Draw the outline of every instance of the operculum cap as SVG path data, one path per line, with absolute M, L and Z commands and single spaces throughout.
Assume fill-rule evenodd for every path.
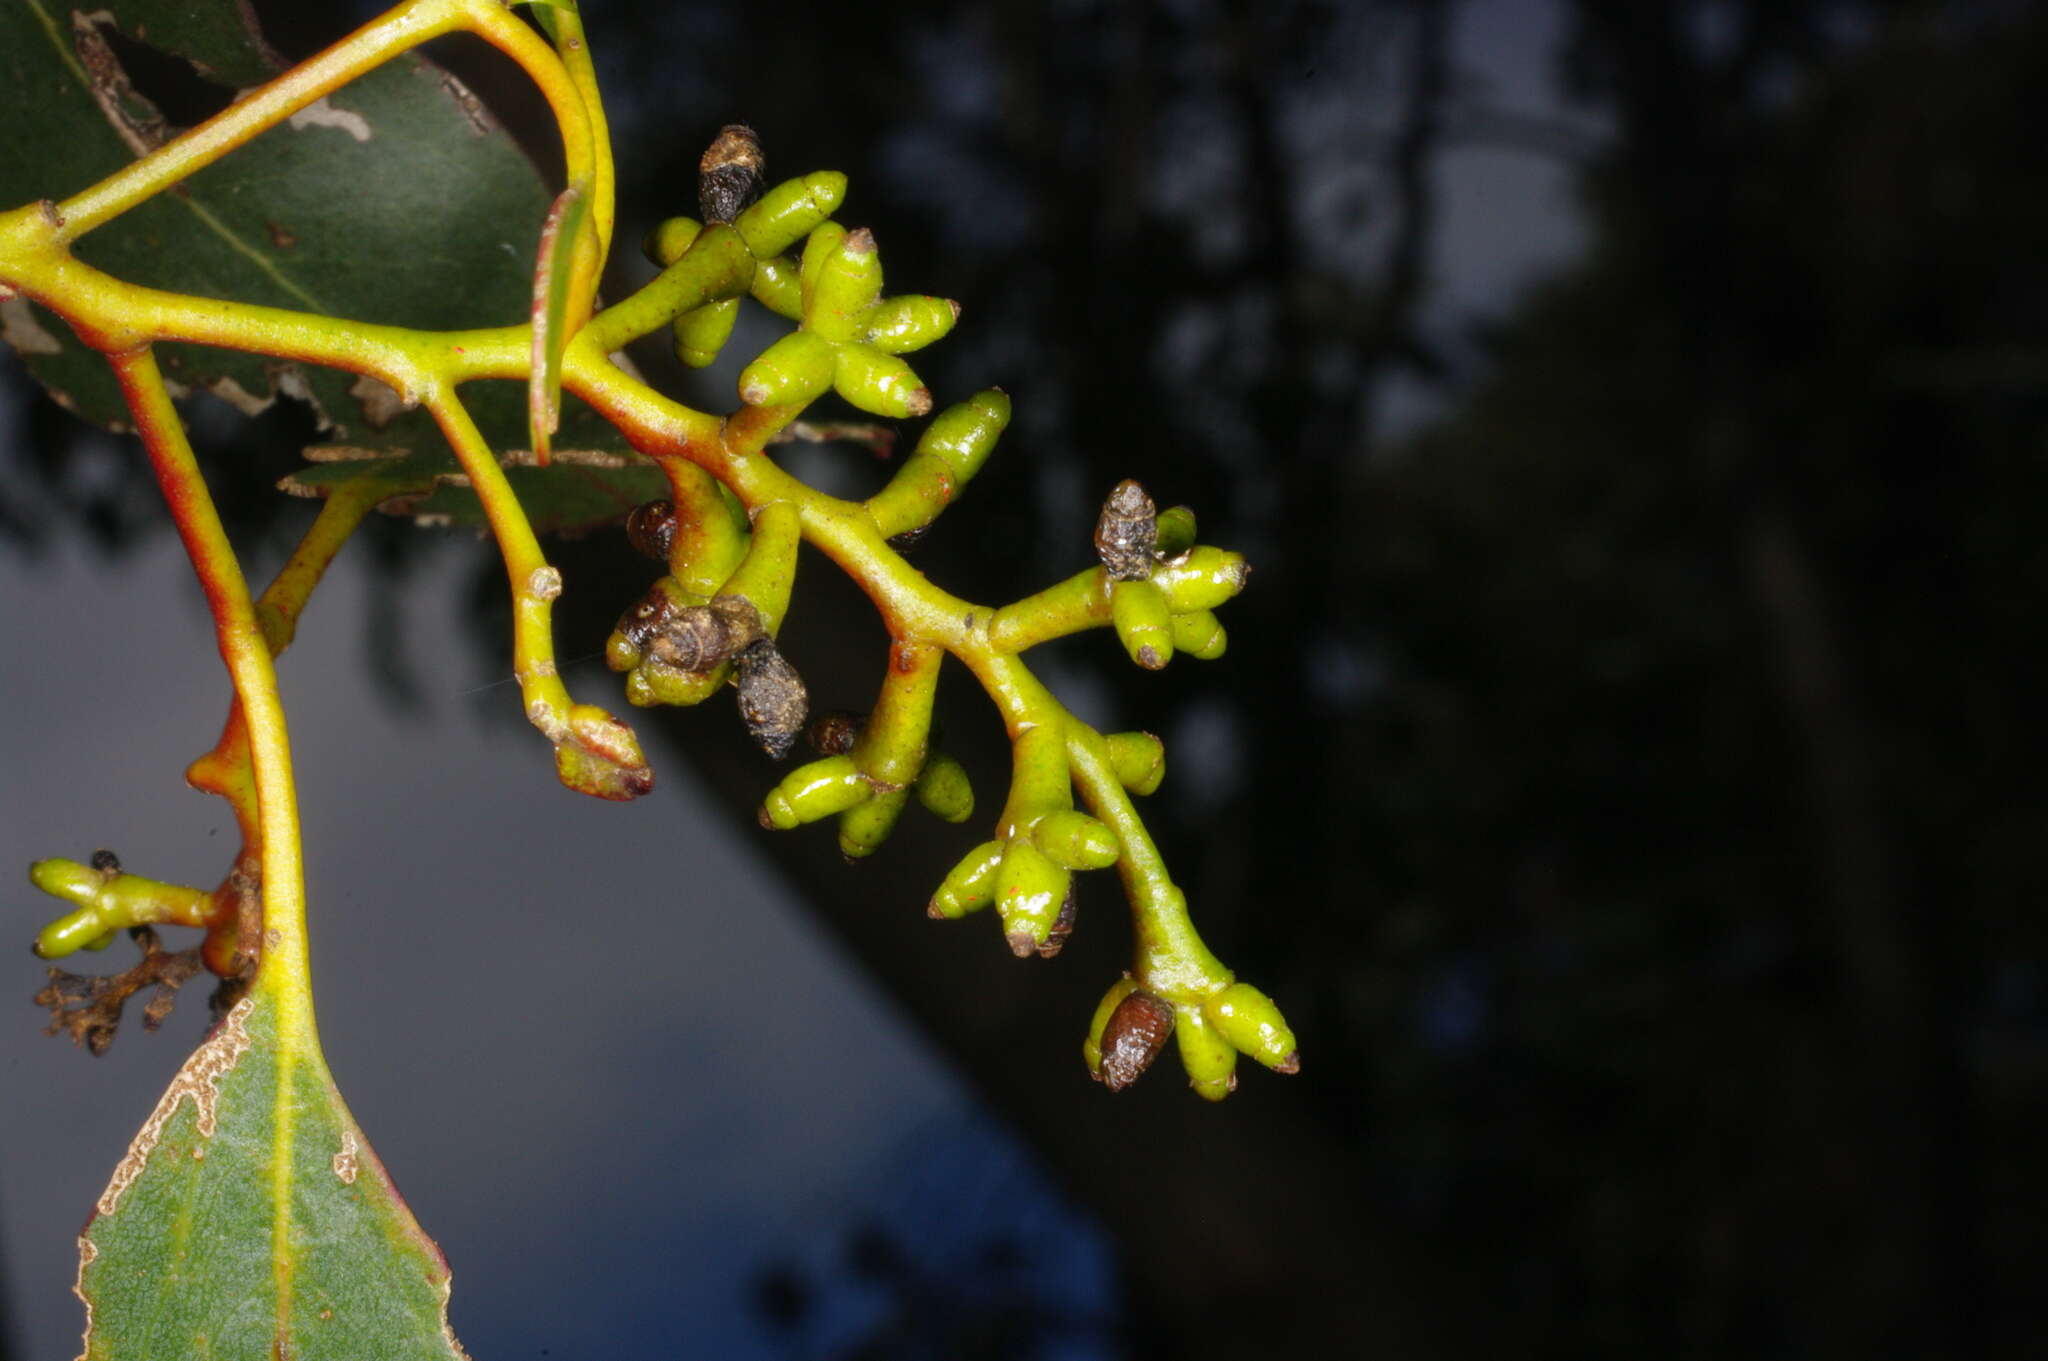
M 1097 1046 L 1099 1058 L 1094 1071 L 1112 1093 L 1126 1089 L 1140 1077 L 1157 1057 L 1176 1028 L 1176 1010 L 1163 1000 L 1132 985 L 1111 1010 L 1103 1026 Z

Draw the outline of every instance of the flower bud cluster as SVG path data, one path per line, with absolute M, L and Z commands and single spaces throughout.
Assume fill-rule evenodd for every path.
M 1073 873 L 1113 866 L 1122 852 L 1116 834 L 1102 821 L 1073 807 L 1071 777 L 1063 723 L 1044 723 L 1022 729 L 1013 740 L 1013 780 L 995 838 L 976 847 L 950 871 L 928 905 L 929 916 L 951 919 L 994 904 L 1011 951 L 1020 958 L 1056 956 L 1074 927 Z
M 859 410 L 897 419 L 929 413 L 932 395 L 901 355 L 939 340 L 951 330 L 960 311 L 957 302 L 921 295 L 882 298 L 883 269 L 872 233 L 826 220 L 811 228 L 799 263 L 774 254 L 757 261 L 755 291 L 772 309 L 800 320 L 800 328 L 773 344 L 741 371 L 738 395 L 749 405 L 805 404 L 830 388 Z
M 1272 1000 L 1251 985 L 1232 980 L 1197 996 L 1169 999 L 1146 989 L 1128 974 L 1111 986 L 1098 1006 L 1082 1049 L 1089 1072 L 1115 1093 L 1129 1086 L 1149 1067 L 1171 1037 L 1177 1037 L 1183 1066 L 1195 1091 L 1208 1100 L 1220 1100 L 1236 1089 L 1236 1056 L 1246 1054 L 1278 1073 L 1295 1074 L 1300 1068 L 1295 1038 Z
M 965 772 L 956 759 L 930 746 L 930 730 L 941 652 L 938 648 L 898 643 L 891 648 L 891 661 L 875 708 L 866 717 L 835 712 L 820 716 L 805 734 L 819 758 L 791 772 L 765 798 L 759 815 L 763 826 L 785 830 L 836 814 L 841 852 L 852 861 L 873 853 L 890 834 L 913 794 L 932 813 L 949 822 L 961 822 L 973 813 L 973 794 Z
M 691 705 L 702 701 L 731 680 L 737 687 L 740 712 L 751 734 L 772 757 L 786 756 L 805 720 L 809 701 L 802 680 L 773 644 L 792 592 L 802 513 L 790 502 L 774 502 L 757 512 L 737 567 L 708 595 L 689 590 L 677 572 L 661 578 L 620 618 L 605 647 L 608 666 L 626 674 L 626 695 L 633 705 Z M 636 510 L 628 520 L 628 534 L 642 551 L 666 550 L 674 567 L 685 541 L 673 503 L 656 501 Z M 679 568 L 703 581 L 703 564 L 686 559 Z
M 35 953 L 45 959 L 63 958 L 79 949 L 104 950 L 124 928 L 163 923 L 195 926 L 208 924 L 214 914 L 214 896 L 199 889 L 156 881 L 123 872 L 117 858 L 105 850 L 94 853 L 90 865 L 59 857 L 39 861 L 30 866 L 30 879 L 38 889 L 77 905 L 74 911 L 44 926 L 34 942 Z
M 928 902 L 929 916 L 952 920 L 993 905 L 1008 947 L 1019 957 L 1058 955 L 1075 926 L 1075 873 L 1121 865 L 1143 941 L 1135 968 L 1103 997 L 1083 1048 L 1089 1070 L 1114 1091 L 1133 1083 L 1173 1038 L 1195 1091 L 1212 1101 L 1230 1093 L 1241 1052 L 1282 1073 L 1297 1070 L 1293 1036 L 1270 999 L 1231 975 L 1201 944 L 1125 795 L 1153 793 L 1164 778 L 1164 746 L 1149 732 L 1095 733 L 1049 699 L 1006 705 L 1011 726 L 1013 778 L 993 835 L 959 859 Z M 790 429 L 793 411 L 830 390 L 870 414 L 895 420 L 932 411 L 931 393 L 901 356 L 947 335 L 959 315 L 957 303 L 922 295 L 883 296 L 883 270 L 873 235 L 831 219 L 846 190 L 843 176 L 817 174 L 786 182 L 743 204 L 759 177 L 758 147 L 727 128 L 704 192 L 708 222 L 671 218 L 648 239 L 649 255 L 672 272 L 687 253 L 732 246 L 708 233 L 737 233 L 753 257 L 750 296 L 799 325 L 746 364 L 738 378 L 741 401 L 763 411 L 750 427 L 737 414 L 726 429 Z M 763 746 L 780 756 L 806 722 L 801 683 L 774 649 L 810 504 L 769 503 L 747 519 L 729 490 L 691 463 L 665 463 L 675 495 L 637 510 L 627 524 L 632 543 L 670 569 L 620 621 L 606 648 L 634 703 L 695 703 L 731 678 L 741 687 L 741 708 Z M 1159 508 L 1141 485 L 1126 479 L 1105 499 L 1092 539 L 1099 567 L 966 623 L 974 647 L 1000 659 L 1077 630 L 1110 624 L 1135 663 L 1159 670 L 1177 653 L 1217 658 L 1228 642 L 1214 609 L 1243 589 L 1249 569 L 1242 555 L 1196 542 L 1196 518 L 1186 506 Z M 970 818 L 975 800 L 964 769 L 930 741 L 937 675 L 950 641 L 894 637 L 880 693 L 869 713 L 823 713 L 803 733 L 815 757 L 791 770 L 763 798 L 761 825 L 782 830 L 832 818 L 849 861 L 874 853 L 913 797 L 948 822 Z M 1012 418 L 1010 397 L 991 387 L 933 417 L 889 481 L 860 506 L 882 539 L 901 546 L 923 533 L 986 463 Z M 732 335 L 738 298 L 700 303 L 673 320 L 678 356 L 694 367 L 711 362 Z M 825 502 L 816 513 L 839 525 L 847 506 Z M 1090 813 L 1076 806 L 1076 784 L 1088 791 Z
M 1111 622 L 1132 660 L 1148 670 L 1162 669 L 1178 650 L 1207 661 L 1223 654 L 1228 638 L 1213 609 L 1242 589 L 1249 569 L 1241 555 L 1210 547 L 1192 547 L 1196 526 L 1192 510 L 1177 506 L 1161 515 L 1138 482 L 1126 479 L 1114 489 L 1104 503 L 1094 535 L 1095 548 L 1107 580 Z
M 796 264 L 783 254 L 827 220 L 845 196 L 846 178 L 839 172 L 818 172 L 780 184 L 746 207 L 730 220 L 757 261 L 751 294 L 765 306 L 793 319 L 800 317 Z M 713 363 L 730 336 L 738 314 L 738 297 L 702 305 L 678 316 L 672 326 L 679 361 L 694 369 Z M 680 215 L 663 221 L 649 235 L 643 248 L 651 260 L 665 269 L 678 263 L 703 231 L 703 222 Z

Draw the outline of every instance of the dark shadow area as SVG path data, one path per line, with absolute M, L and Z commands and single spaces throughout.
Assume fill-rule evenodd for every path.
M 962 299 L 961 331 L 918 361 L 942 403 L 997 382 L 1018 414 L 990 466 L 919 548 L 918 567 L 961 596 L 1000 604 L 1080 569 L 1101 495 L 1131 476 L 1255 563 L 1223 660 L 1139 674 L 1103 635 L 1050 648 L 1054 687 L 1081 685 L 1093 716 L 1164 735 L 1172 773 L 1146 813 L 1216 952 L 1281 1001 L 1304 1045 L 1299 1078 L 1254 1073 L 1218 1108 L 1185 1094 L 1170 1064 L 1111 1100 L 1076 1062 L 1083 1022 L 1128 952 L 1115 884 L 1084 883 L 1079 932 L 1056 965 L 1017 964 L 983 921 L 939 927 L 921 909 L 966 837 L 911 822 L 873 863 L 843 866 L 824 831 L 773 838 L 752 817 L 774 775 L 717 697 L 700 712 L 633 716 L 657 766 L 689 761 L 862 961 L 1116 1241 L 1124 1317 L 1075 1320 L 1019 1284 L 1038 1261 L 998 1236 L 938 1268 L 856 1217 L 818 1225 L 837 1266 L 762 1263 L 753 1309 L 801 1358 L 820 1295 L 862 1291 L 885 1302 L 847 1358 L 1047 1355 L 1078 1328 L 1105 1354 L 1148 1357 L 1993 1357 L 2039 1333 L 2033 1281 L 2048 1238 L 2048 1032 L 2042 610 L 2048 598 L 2048 165 L 2048 24 L 2032 6 L 1866 0 L 1049 4 L 987 1 L 804 8 L 772 21 L 732 3 L 616 7 L 589 15 L 621 158 L 618 296 L 651 273 L 624 244 L 693 203 L 696 157 L 724 121 L 759 128 L 774 178 L 832 166 L 852 181 L 842 221 L 875 229 L 896 287 Z M 43 402 L 7 433 L 0 530 L 17 550 L 77 534 L 114 554 L 161 522 L 139 460 Z M 1536 288 L 1490 295 L 1445 222 L 1476 150 L 1566 167 L 1584 249 Z M 783 638 L 821 707 L 867 707 L 886 642 L 862 598 L 814 555 Z M 303 439 L 282 402 L 260 425 L 196 431 L 238 539 L 277 533 L 272 483 Z M 561 545 L 560 653 L 587 656 L 650 575 L 613 532 Z M 1558 36 L 1542 105 L 1518 106 L 1470 75 L 1490 33 L 1535 14 Z M 940 713 L 991 812 L 1007 771 L 989 708 L 952 667 Z M 731 398 L 655 349 L 635 356 L 661 388 L 721 410 Z M 506 647 L 503 574 L 479 573 L 472 620 L 491 656 Z M 403 627 L 386 612 L 365 635 L 403 695 Z M 1521 204 L 1481 233 L 1505 244 L 1564 210 Z M 373 545 L 402 599 L 407 530 L 380 526 Z M 888 467 L 841 449 L 866 484 Z

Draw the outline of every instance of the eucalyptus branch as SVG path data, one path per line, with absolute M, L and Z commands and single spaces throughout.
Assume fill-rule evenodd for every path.
M 931 899 L 931 914 L 951 919 L 992 904 L 1015 954 L 1054 956 L 1074 925 L 1073 875 L 1115 865 L 1131 904 L 1136 944 L 1131 972 L 1111 990 L 1083 1052 L 1112 1088 L 1131 1080 L 1177 1027 L 1192 1082 L 1205 1097 L 1228 1092 L 1237 1051 L 1291 1072 L 1294 1044 L 1271 1004 L 1236 981 L 1203 943 L 1132 801 L 1163 777 L 1162 745 L 1145 733 L 1102 734 L 1075 719 L 1032 674 L 1022 655 L 1052 639 L 1108 625 L 1141 668 L 1221 655 L 1227 639 L 1214 611 L 1247 583 L 1242 556 L 1198 542 L 1191 510 L 1160 511 L 1134 482 L 1111 493 L 1095 530 L 1096 565 L 1000 607 L 962 600 L 908 565 L 900 546 L 956 503 L 1005 433 L 1012 402 L 993 387 L 933 414 L 934 396 L 904 356 L 945 337 L 960 318 L 958 303 L 918 294 L 884 295 L 880 250 L 871 232 L 838 223 L 846 177 L 819 171 L 768 188 L 752 131 L 729 125 L 704 153 L 697 218 L 672 217 L 646 243 L 660 274 L 623 300 L 592 315 L 595 283 L 612 235 L 615 174 L 602 105 L 579 14 L 558 2 L 539 14 L 551 44 L 495 0 L 412 0 L 72 199 L 0 213 L 0 290 L 46 305 L 110 358 L 214 609 L 237 697 L 219 744 L 191 767 L 192 782 L 230 799 L 245 839 L 235 872 L 211 894 L 51 861 L 46 886 L 80 906 L 44 933 L 52 950 L 100 943 L 120 925 L 187 922 L 208 928 L 207 962 L 226 974 L 263 955 L 262 978 L 304 974 L 303 901 L 287 745 L 270 667 L 327 563 L 369 509 L 453 481 L 473 494 L 505 565 L 512 601 L 512 658 L 527 718 L 555 745 L 558 775 L 569 787 L 614 800 L 645 794 L 653 779 L 631 729 L 599 708 L 573 701 L 558 672 L 550 619 L 565 582 L 545 556 L 525 505 L 458 389 L 480 379 L 526 384 L 532 462 L 546 468 L 563 392 L 581 399 L 665 475 L 670 496 L 633 512 L 629 537 L 665 571 L 621 618 L 605 652 L 633 705 L 697 703 L 732 684 L 749 730 L 778 757 L 804 727 L 808 691 L 775 645 L 794 585 L 800 543 L 818 549 L 872 600 L 893 640 L 874 712 L 851 720 L 767 795 L 763 822 L 785 828 L 833 815 L 847 856 L 873 854 L 913 799 L 949 822 L 969 818 L 975 801 L 964 770 L 931 742 L 931 713 L 944 657 L 958 659 L 997 705 L 1013 743 L 1012 780 L 991 838 L 961 859 Z M 432 36 L 473 32 L 517 61 L 544 94 L 560 128 L 568 181 L 547 217 L 524 323 L 436 332 L 189 295 L 128 283 L 76 259 L 70 243 L 377 65 Z M 364 473 L 342 482 L 262 602 L 252 606 L 149 347 L 173 340 L 322 365 L 374 379 L 430 415 L 461 473 Z M 812 489 L 774 461 L 773 446 L 828 391 L 883 422 L 931 416 L 888 484 L 861 502 Z M 656 392 L 610 355 L 666 326 L 685 364 L 711 363 L 748 300 L 796 324 L 740 371 L 738 407 L 719 417 Z M 232 908 L 261 884 L 263 944 Z
M 52 958 L 135 932 L 144 959 L 111 980 L 54 973 L 42 995 L 62 1028 L 102 1050 L 129 995 L 154 986 L 144 1024 L 162 1020 L 174 988 L 205 964 L 234 1000 L 117 1171 L 81 1244 L 81 1297 L 118 1300 L 118 1322 L 154 1339 L 159 1301 L 123 1296 L 162 1259 L 161 1223 L 114 1214 L 129 1186 L 154 1177 L 156 1204 L 213 1204 L 232 1190 L 261 1209 L 265 1250 L 239 1265 L 215 1325 L 261 1332 L 247 1348 L 208 1332 L 206 1347 L 300 1353 L 321 1303 L 345 1295 L 392 1301 L 420 1355 L 461 1356 L 446 1322 L 446 1268 L 395 1196 L 328 1078 L 315 1036 L 294 776 L 273 661 L 292 641 L 312 591 L 368 512 L 454 497 L 488 526 L 511 592 L 511 657 L 526 717 L 551 742 L 561 783 L 607 800 L 642 796 L 654 779 L 631 728 L 601 708 L 574 700 L 558 671 L 553 603 L 570 586 L 542 550 L 528 478 L 583 473 L 660 573 L 622 613 L 604 651 L 632 706 L 695 705 L 731 686 L 746 730 L 778 761 L 802 738 L 813 752 L 766 791 L 760 821 L 781 830 L 831 818 L 849 859 L 878 853 L 912 803 L 954 825 L 971 820 L 978 804 L 966 769 L 937 743 L 932 715 L 949 656 L 986 691 L 1011 741 L 1010 780 L 988 832 L 941 879 L 926 912 L 948 921 L 988 909 L 1018 957 L 1053 959 L 1077 926 L 1077 876 L 1114 866 L 1131 909 L 1132 965 L 1103 995 L 1081 1047 L 1089 1071 L 1114 1091 L 1130 1084 L 1174 1038 L 1195 1092 L 1214 1100 L 1233 1090 L 1239 1053 L 1282 1073 L 1298 1069 L 1294 1038 L 1271 1000 L 1233 975 L 1206 945 L 1135 804 L 1165 777 L 1164 744 L 1146 732 L 1101 733 L 1076 718 L 1033 673 L 1025 654 L 1052 639 L 1107 626 L 1140 668 L 1222 655 L 1227 637 L 1215 611 L 1247 584 L 1242 556 L 1198 541 L 1193 511 L 1156 506 L 1134 481 L 1110 491 L 1093 531 L 1093 566 L 1001 606 L 963 600 L 909 565 L 905 547 L 959 502 L 1010 426 L 1012 398 L 992 386 L 942 408 L 908 357 L 949 335 L 962 313 L 951 299 L 885 291 L 881 250 L 872 232 L 840 223 L 846 177 L 822 170 L 769 186 L 756 136 L 738 123 L 721 129 L 701 159 L 695 217 L 668 218 L 645 243 L 657 277 L 601 311 L 594 291 L 614 234 L 616 167 L 585 31 L 572 0 L 550 0 L 536 15 L 545 38 L 499 0 L 411 0 L 75 196 L 0 212 L 0 302 L 23 298 L 47 308 L 108 359 L 208 600 L 235 696 L 218 742 L 186 772 L 191 784 L 228 800 L 243 839 L 229 872 L 211 891 L 126 873 L 111 854 L 37 862 L 31 877 L 70 909 L 40 932 L 37 951 Z M 546 212 L 517 321 L 439 332 L 181 293 L 121 280 L 72 254 L 77 238 L 188 178 L 346 83 L 435 35 L 472 32 L 513 59 L 542 91 L 561 134 L 566 176 Z M 166 342 L 184 342 L 352 373 L 388 388 L 406 424 L 340 452 L 340 471 L 288 481 L 328 499 L 262 598 L 252 601 L 154 353 Z M 780 647 L 806 544 L 845 573 L 872 603 L 891 639 L 871 712 L 810 717 L 808 687 Z M 739 370 L 737 405 L 718 415 L 670 399 L 612 356 L 665 328 L 682 363 L 701 368 L 723 353 L 743 307 L 757 306 L 793 325 Z M 888 482 L 862 501 L 824 494 L 775 461 L 787 433 L 837 430 L 889 451 L 904 420 L 924 422 Z M 584 450 L 571 470 L 550 466 L 565 394 L 581 401 L 641 456 Z M 526 388 L 528 449 L 496 447 L 512 438 L 463 384 L 513 382 Z M 828 392 L 879 423 L 817 425 L 802 418 Z M 203 929 L 201 946 L 172 954 L 157 946 L 154 926 Z M 211 1142 L 217 1103 L 260 1137 Z M 348 1251 L 326 1257 L 330 1225 L 346 1223 Z M 371 1324 L 350 1354 L 388 1351 Z M 643 502 L 655 469 L 669 494 Z

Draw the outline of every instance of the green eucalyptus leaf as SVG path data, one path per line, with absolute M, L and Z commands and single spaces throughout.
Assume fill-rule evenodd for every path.
M 425 58 L 407 54 L 364 76 L 180 184 L 87 234 L 74 247 L 80 258 L 125 280 L 182 292 L 430 330 L 520 324 L 528 319 L 540 230 L 552 197 L 523 153 L 468 90 Z M 0 1 L 0 207 L 76 193 L 177 131 L 127 83 L 111 33 L 185 60 L 220 86 L 223 101 L 280 67 L 234 0 L 119 0 L 84 14 L 48 0 Z M 158 349 L 165 376 L 182 390 L 207 390 L 252 414 L 284 395 L 311 403 L 331 443 L 344 449 L 404 450 L 429 460 L 447 449 L 425 413 L 401 409 L 389 388 L 353 374 L 207 347 L 166 343 Z M 130 418 L 104 361 L 53 315 L 23 298 L 0 303 L 0 332 L 59 403 L 103 427 L 126 430 Z M 556 444 L 624 456 L 615 488 L 605 491 L 613 472 L 582 463 L 566 478 L 514 478 L 536 526 L 580 530 L 645 496 L 649 474 L 613 429 L 584 410 L 576 421 L 566 405 Z M 477 384 L 464 392 L 495 449 L 531 445 L 523 403 L 512 384 Z M 455 521 L 481 522 L 473 495 L 446 484 L 435 495 Z M 318 452 L 297 489 L 329 487 L 349 464 Z M 512 399 L 479 399 L 501 387 Z
M 290 1024 L 276 996 L 260 986 L 234 1008 L 177 1074 L 113 1175 L 80 1239 L 79 1293 L 89 1309 L 83 1361 L 155 1357 L 250 1357 L 447 1359 L 465 1356 L 445 1321 L 450 1278 L 443 1256 L 417 1224 L 338 1094 L 309 1027 Z

